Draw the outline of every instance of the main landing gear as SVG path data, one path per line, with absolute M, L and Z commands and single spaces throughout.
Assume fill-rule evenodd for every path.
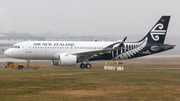
M 80 66 L 81 69 L 88 68 L 86 69 L 90 69 L 91 68 L 91 64 L 87 63 L 86 65 L 83 63 L 81 63 Z

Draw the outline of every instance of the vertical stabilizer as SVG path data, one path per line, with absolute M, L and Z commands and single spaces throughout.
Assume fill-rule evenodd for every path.
M 149 32 L 141 41 L 144 40 L 147 36 L 148 39 L 147 44 L 163 44 L 165 39 L 166 33 L 167 31 L 170 18 L 170 16 L 162 16 L 159 20 L 153 27 Z

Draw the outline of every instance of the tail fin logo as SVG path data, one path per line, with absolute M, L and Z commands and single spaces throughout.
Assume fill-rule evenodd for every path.
M 156 25 L 151 31 L 151 36 L 154 41 L 158 41 L 160 39 L 159 36 L 160 35 L 165 35 L 166 31 L 167 30 L 162 30 L 164 27 L 162 23 L 160 23 Z M 160 30 L 157 30 L 158 29 Z

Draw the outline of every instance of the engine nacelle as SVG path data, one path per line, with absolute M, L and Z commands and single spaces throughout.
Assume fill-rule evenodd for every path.
M 63 55 L 58 55 L 59 60 L 52 60 L 52 62 L 51 62 L 53 66 L 71 66 L 76 65 L 77 61 L 77 57 L 74 55 L 65 55 L 61 54 Z

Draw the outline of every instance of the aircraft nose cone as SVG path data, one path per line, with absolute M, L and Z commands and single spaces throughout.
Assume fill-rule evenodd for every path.
M 9 49 L 4 52 L 4 53 L 6 56 L 10 56 L 10 52 Z

